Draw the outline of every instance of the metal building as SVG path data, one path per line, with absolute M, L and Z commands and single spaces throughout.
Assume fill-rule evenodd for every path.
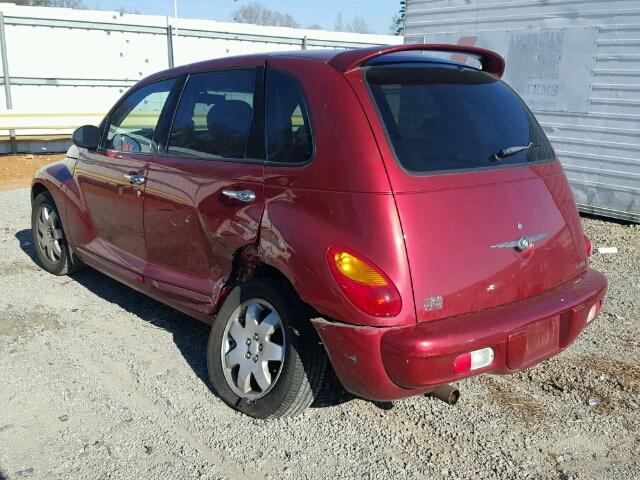
M 640 223 L 640 0 L 407 0 L 405 39 L 406 43 L 457 43 L 474 45 L 495 50 L 505 57 L 507 65 L 504 79 L 516 89 L 532 109 L 552 142 L 570 180 L 578 206 L 583 211 Z

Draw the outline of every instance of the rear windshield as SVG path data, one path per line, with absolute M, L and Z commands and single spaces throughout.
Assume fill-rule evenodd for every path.
M 404 169 L 414 173 L 492 168 L 507 165 L 541 162 L 554 158 L 554 152 L 544 133 L 531 113 L 514 91 L 503 82 L 486 73 L 474 69 L 441 65 L 437 66 L 396 66 L 370 67 L 366 73 L 366 80 L 397 158 Z

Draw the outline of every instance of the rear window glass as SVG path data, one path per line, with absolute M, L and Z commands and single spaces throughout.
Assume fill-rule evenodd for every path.
M 369 68 L 366 73 L 366 80 L 397 158 L 404 169 L 417 173 L 477 169 L 545 161 L 555 157 L 551 145 L 531 113 L 514 91 L 503 82 L 483 72 L 468 68 L 452 67 L 420 67 L 386 66 Z
M 313 152 L 313 147 L 311 129 L 303 94 L 299 83 L 292 77 L 287 74 L 269 69 L 267 76 L 266 103 L 267 129 L 266 133 L 267 143 L 267 158 L 269 162 L 288 164 L 298 164 L 306 162 L 311 156 Z

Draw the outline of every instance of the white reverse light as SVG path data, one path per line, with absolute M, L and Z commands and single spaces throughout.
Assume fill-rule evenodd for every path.
M 475 370 L 489 365 L 493 362 L 494 358 L 494 350 L 489 347 L 481 349 L 470 352 L 471 360 L 471 370 Z

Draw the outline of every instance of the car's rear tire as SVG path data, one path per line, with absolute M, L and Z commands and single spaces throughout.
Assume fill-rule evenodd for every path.
M 221 399 L 231 407 L 250 416 L 263 419 L 291 416 L 301 413 L 311 404 L 320 391 L 327 365 L 327 358 L 322 344 L 310 322 L 311 312 L 284 281 L 270 280 L 253 280 L 234 288 L 225 300 L 213 324 L 209 340 L 207 356 L 208 373 L 212 386 Z
M 69 247 L 63 229 L 59 213 L 52 196 L 49 192 L 44 192 L 37 195 L 32 206 L 32 233 L 35 251 L 39 263 L 43 269 L 55 275 L 65 275 L 73 273 L 79 268 L 80 263 Z

